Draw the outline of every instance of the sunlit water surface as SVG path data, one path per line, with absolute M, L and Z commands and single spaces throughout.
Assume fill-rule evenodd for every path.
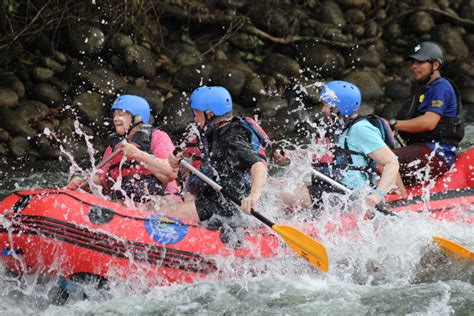
M 322 314 L 327 315 L 404 315 L 474 315 L 474 267 L 470 262 L 460 261 L 444 254 L 432 242 L 432 236 L 440 235 L 454 240 L 470 249 L 474 249 L 473 226 L 457 222 L 451 223 L 432 221 L 427 213 L 415 214 L 405 214 L 398 219 L 380 214 L 370 221 L 364 221 L 361 213 L 358 230 L 341 233 L 321 234 L 319 240 L 327 247 L 330 263 L 329 273 L 319 272 L 300 258 L 294 256 L 264 260 L 255 264 L 266 271 L 256 276 L 234 275 L 219 281 L 209 280 L 194 284 L 147 288 L 131 284 L 111 283 L 108 290 L 85 289 L 89 299 L 73 298 L 63 307 L 51 303 L 50 293 L 56 286 L 57 282 L 54 278 L 46 279 L 34 274 L 19 280 L 5 272 L 4 266 L 0 263 L 0 313 L 9 315 L 20 314 L 62 315 L 67 314 L 118 314 L 122 315 L 141 314 L 230 314 L 270 315 L 277 314 L 306 315 Z M 1 172 L 0 195 L 1 199 L 15 190 L 33 188 L 57 188 L 65 185 L 69 168 L 46 162 L 38 173 L 38 166 L 33 167 L 3 166 Z M 259 211 L 278 222 L 300 227 L 303 220 L 311 215 L 304 211 L 294 216 L 285 215 L 281 204 L 275 197 L 276 187 L 269 186 Z M 293 188 L 307 177 L 308 162 L 295 156 L 295 167 L 283 175 L 286 189 Z M 320 231 L 324 232 L 327 224 L 336 222 L 341 210 L 333 201 L 320 216 L 317 224 Z M 467 139 L 462 148 L 472 147 L 474 138 L 474 125 L 467 128 Z

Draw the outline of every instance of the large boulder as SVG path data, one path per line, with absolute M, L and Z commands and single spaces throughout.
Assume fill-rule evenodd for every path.
M 0 109 L 3 108 L 15 108 L 17 105 L 19 100 L 18 96 L 15 91 L 9 88 L 5 87 L 0 87 Z
M 380 84 L 371 71 L 365 69 L 361 71 L 353 71 L 346 75 L 343 80 L 353 83 L 358 86 L 361 91 L 362 95 L 362 99 L 367 101 L 381 98 L 384 94 L 382 88 Z
M 70 40 L 72 52 L 76 55 L 96 55 L 101 52 L 104 47 L 105 43 L 105 35 L 102 30 L 96 27 L 84 25 L 85 26 L 79 26 L 72 29 L 70 35 Z
M 156 71 L 155 60 L 155 56 L 151 51 L 144 47 L 139 45 L 126 46 L 123 53 L 123 58 L 130 71 L 135 74 L 139 76 L 143 76 L 147 78 L 154 78 Z

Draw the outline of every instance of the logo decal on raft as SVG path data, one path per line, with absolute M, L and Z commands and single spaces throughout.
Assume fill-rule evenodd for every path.
M 163 244 L 175 244 L 179 242 L 184 239 L 188 232 L 188 227 L 184 223 L 177 219 L 169 217 L 161 217 L 152 213 L 145 222 L 145 227 L 148 234 L 153 240 Z

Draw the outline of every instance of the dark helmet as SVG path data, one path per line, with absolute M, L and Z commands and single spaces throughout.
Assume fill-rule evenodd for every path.
M 420 61 L 428 61 L 433 62 L 438 59 L 442 65 L 445 63 L 445 59 L 443 51 L 439 45 L 433 42 L 426 41 L 416 45 L 411 51 L 411 54 L 407 56 L 407 59 L 414 59 Z

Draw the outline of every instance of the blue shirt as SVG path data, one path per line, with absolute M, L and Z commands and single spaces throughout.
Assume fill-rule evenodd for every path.
M 419 110 L 421 113 L 430 112 L 436 113 L 443 117 L 455 118 L 457 113 L 457 101 L 455 91 L 451 84 L 447 79 L 440 77 L 434 81 L 429 85 L 428 89 L 424 94 L 420 96 L 420 102 Z M 432 142 L 423 143 L 434 151 L 436 149 L 436 153 L 447 163 L 451 165 L 454 161 L 456 157 L 456 146 L 445 144 L 441 144 L 436 148 L 436 144 Z
M 340 148 L 344 148 L 344 144 L 346 137 L 348 142 L 348 149 L 354 151 L 367 155 L 377 150 L 387 146 L 383 140 L 379 129 L 372 125 L 369 121 L 364 119 L 357 122 L 348 129 L 347 129 L 339 136 L 338 145 Z M 364 187 L 370 179 L 368 178 L 367 174 L 357 170 L 346 170 L 346 176 L 342 181 L 345 185 L 353 189 Z M 366 158 L 360 155 L 351 155 L 354 166 L 363 167 L 368 167 L 369 165 Z M 347 137 L 347 133 L 350 129 L 349 137 Z

